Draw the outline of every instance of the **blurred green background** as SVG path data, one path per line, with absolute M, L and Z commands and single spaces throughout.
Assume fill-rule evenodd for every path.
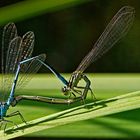
M 101 58 L 87 69 L 86 72 L 95 73 L 136 73 L 140 72 L 140 58 L 139 60 L 140 50 L 139 46 L 140 42 L 140 1 L 136 0 L 21 0 L 0 0 L 0 36 L 1 38 L 3 26 L 9 22 L 15 22 L 17 26 L 19 34 L 22 35 L 29 30 L 34 31 L 35 35 L 35 47 L 33 55 L 37 55 L 41 53 L 47 53 L 47 62 L 51 64 L 54 68 L 60 72 L 66 73 L 70 73 L 74 71 L 82 59 L 91 49 L 93 45 L 101 34 L 115 13 L 123 6 L 128 5 L 133 6 L 136 10 L 136 15 L 134 23 L 129 33 L 108 52 Z M 29 139 L 36 136 L 41 137 L 58 138 L 127 138 L 140 137 L 139 130 L 140 132 L 140 126 L 139 109 L 137 110 L 130 111 L 95 119 L 93 119 L 51 129 L 28 135 Z M 134 91 L 139 90 L 140 76 L 139 74 L 98 74 L 92 75 L 88 75 L 88 76 L 92 83 L 92 88 L 98 100 L 112 97 Z M 59 80 L 48 74 L 42 75 L 40 74 L 35 76 L 35 77 L 23 91 L 17 91 L 16 95 L 26 94 L 27 95 L 38 95 L 54 97 L 63 97 L 60 89 L 62 86 Z M 82 104 L 79 102 L 71 106 L 63 105 L 50 105 L 43 103 L 36 103 L 28 101 L 23 101 L 14 108 L 10 108 L 10 112 L 16 110 L 20 110 L 24 117 L 28 121 L 76 106 Z M 50 72 L 44 68 L 41 68 L 40 72 L 47 73 Z M 16 122 L 21 123 L 21 120 L 16 118 L 11 118 Z M 86 101 L 91 102 L 90 94 Z M 68 79 L 71 75 L 63 75 Z
M 136 10 L 136 15 L 133 27 L 131 29 L 127 35 L 120 41 L 106 54 L 96 62 L 89 67 L 86 71 L 87 72 L 140 72 L 140 61 L 139 57 L 140 53 L 140 46 L 139 48 L 140 41 L 139 37 L 140 33 L 140 1 L 136 0 L 80 0 L 68 0 L 66 1 L 62 0 L 58 1 L 54 0 L 22 0 L 22 2 L 18 0 L 11 1 L 3 0 L 0 3 L 1 7 L 0 12 L 0 16 L 1 34 L 2 32 L 2 26 L 8 22 L 12 21 L 16 23 L 20 36 L 29 30 L 34 31 L 36 38 L 35 44 L 34 55 L 37 55 L 41 53 L 47 53 L 47 62 L 51 64 L 54 68 L 60 72 L 72 72 L 75 70 L 82 59 L 91 49 L 93 45 L 98 38 L 101 34 L 113 16 L 122 6 L 127 5 L 133 6 Z M 41 68 L 40 72 L 50 72 Z

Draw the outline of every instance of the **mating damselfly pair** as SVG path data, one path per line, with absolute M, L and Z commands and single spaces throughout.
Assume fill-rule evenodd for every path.
M 2 41 L 2 53 L 1 58 L 2 84 L 0 96 L 0 118 L 2 123 L 8 122 L 15 123 L 4 119 L 5 117 L 9 117 L 17 115 L 21 115 L 20 116 L 23 122 L 26 122 L 19 111 L 15 112 L 11 114 L 7 115 L 7 111 L 10 106 L 14 106 L 21 100 L 31 100 L 49 103 L 64 104 L 70 104 L 79 101 L 84 101 L 86 98 L 89 90 L 93 96 L 92 90 L 90 87 L 91 83 L 87 76 L 83 73 L 90 64 L 95 61 L 100 57 L 106 52 L 126 34 L 130 28 L 133 22 L 134 18 L 134 14 L 135 12 L 133 7 L 128 6 L 124 6 L 119 10 L 109 23 L 97 41 L 94 45 L 92 49 L 85 57 L 81 62 L 77 68 L 71 75 L 70 79 L 68 81 L 52 67 L 45 61 L 47 55 L 43 54 L 33 57 L 32 58 L 32 54 L 34 46 L 34 33 L 29 31 L 22 37 L 17 36 L 17 30 L 14 24 L 10 23 L 6 25 L 3 32 Z M 34 72 L 35 73 L 38 71 L 42 64 L 49 69 L 53 74 L 55 74 L 64 85 L 63 89 L 62 87 L 63 94 L 69 97 L 66 99 L 56 98 L 37 96 L 29 96 L 27 95 L 15 96 L 15 88 L 21 87 L 27 83 L 30 78 L 29 74 Z M 81 87 L 78 82 L 82 79 L 85 83 L 85 87 Z M 19 73 L 23 74 L 19 77 Z M 6 128 L 6 124 L 5 126 L 4 130 Z

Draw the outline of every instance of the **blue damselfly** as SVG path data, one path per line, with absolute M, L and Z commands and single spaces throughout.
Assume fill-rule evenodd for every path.
M 4 123 L 5 123 L 4 131 L 6 129 L 7 123 L 8 122 L 12 123 L 16 125 L 13 121 L 7 120 L 5 120 L 5 117 L 11 117 L 17 115 L 19 115 L 23 122 L 27 123 L 26 122 L 20 112 L 18 111 L 12 113 L 7 115 L 7 110 L 8 110 L 11 105 L 12 107 L 15 101 L 15 90 L 16 86 L 17 88 L 21 87 L 26 84 L 30 77 L 28 74 L 32 73 L 36 73 L 42 65 L 38 60 L 39 58 L 42 62 L 44 61 L 46 56 L 43 54 L 31 58 L 34 46 L 34 42 L 35 36 L 34 38 L 34 33 L 30 31 L 21 37 L 17 35 L 17 29 L 14 23 L 8 23 L 4 28 L 2 36 L 2 40 L 1 57 L 1 69 L 2 75 L 1 82 L 0 101 L 0 116 L 1 128 Z M 22 74 L 18 80 L 19 73 L 23 73 Z

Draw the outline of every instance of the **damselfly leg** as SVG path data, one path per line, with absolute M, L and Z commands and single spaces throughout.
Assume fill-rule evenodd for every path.
M 90 91 L 92 96 L 94 100 L 96 99 L 90 86 L 91 84 L 90 80 L 88 78 L 85 74 L 78 72 L 75 71 L 72 75 L 69 81 L 69 84 L 63 88 L 62 89 L 62 90 L 64 94 L 65 95 L 69 95 L 70 98 L 72 93 L 74 96 L 74 97 L 79 96 L 83 102 L 85 102 L 84 100 L 86 99 L 88 92 L 89 91 Z M 85 86 L 80 86 L 78 85 L 81 80 L 83 80 L 85 82 Z
M 14 124 L 12 125 L 15 126 L 18 128 L 18 125 L 12 121 L 4 119 L 2 121 L 1 119 L 1 124 L 0 129 L 1 129 L 5 130 L 3 131 L 6 132 L 7 124 L 8 123 Z M 1 126 L 5 125 L 4 126 L 4 127 Z
M 12 114 L 6 115 L 6 117 L 10 117 L 19 115 L 23 123 L 24 122 L 26 125 L 27 123 L 22 115 L 19 111 L 15 111 L 15 112 L 10 113 Z
M 4 125 L 3 129 L 5 133 L 7 127 L 7 123 L 10 123 L 14 125 L 12 126 L 16 126 L 18 129 L 18 125 L 13 121 L 9 120 L 7 120 L 3 118 L 3 119 L 0 120 L 1 125 L 0 128 L 1 130 L 3 125 Z M 23 123 L 24 122 L 26 125 L 27 123 L 22 115 L 19 111 L 17 111 L 10 113 L 10 114 L 5 116 L 5 118 L 7 118 L 15 116 L 20 116 L 20 117 Z

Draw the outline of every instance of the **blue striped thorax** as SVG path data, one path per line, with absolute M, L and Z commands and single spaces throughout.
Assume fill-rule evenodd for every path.
M 6 116 L 6 113 L 9 107 L 6 102 L 0 102 L 0 117 L 1 119 Z

